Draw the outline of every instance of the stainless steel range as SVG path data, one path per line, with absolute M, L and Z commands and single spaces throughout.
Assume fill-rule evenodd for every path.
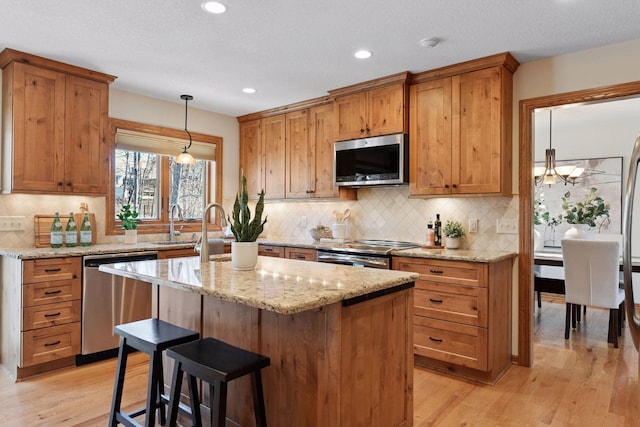
M 350 243 L 323 243 L 317 246 L 317 261 L 321 262 L 356 266 L 374 268 L 391 269 L 391 251 L 395 250 L 415 248 L 421 245 L 411 242 L 380 240 L 358 240 Z

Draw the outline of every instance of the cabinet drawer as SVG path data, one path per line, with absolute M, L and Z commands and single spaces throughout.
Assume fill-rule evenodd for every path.
M 66 302 L 23 308 L 23 316 L 22 331 L 48 327 L 76 322 L 80 322 L 80 300 Z
M 414 314 L 427 317 L 475 326 L 487 327 L 487 308 L 488 288 L 471 287 L 417 280 L 414 293 Z
M 294 259 L 312 261 L 317 261 L 317 251 L 314 249 L 303 248 L 285 247 L 285 257 L 290 259 Z
M 399 258 L 394 258 L 394 269 L 398 270 L 415 272 L 420 274 L 423 280 L 457 284 L 461 285 L 486 287 L 488 283 L 488 271 L 487 264 L 481 263 L 458 261 L 434 260 L 401 257 Z
M 80 279 L 66 280 L 27 284 L 22 286 L 23 296 L 23 307 L 33 306 L 81 299 L 81 286 Z
M 80 322 L 56 326 L 28 331 L 22 333 L 22 348 L 21 367 L 26 367 L 63 358 L 74 356 L 80 352 Z
M 414 353 L 419 355 L 484 371 L 488 371 L 487 348 L 487 329 L 427 318 L 419 316 L 414 316 Z
M 23 262 L 23 283 L 34 283 L 58 280 L 67 280 L 81 278 L 81 258 L 77 257 L 69 257 L 67 258 L 57 258 L 47 259 L 27 260 Z
M 281 246 L 263 245 L 259 245 L 259 255 L 263 256 L 280 257 L 284 257 L 284 250 L 285 248 Z

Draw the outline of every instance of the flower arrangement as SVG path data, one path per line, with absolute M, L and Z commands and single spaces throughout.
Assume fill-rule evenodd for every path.
M 248 206 L 248 195 L 246 187 L 246 177 L 242 171 L 241 186 L 241 191 L 236 196 L 232 214 L 233 222 L 230 217 L 228 220 L 231 225 L 231 230 L 234 236 L 236 242 L 255 242 L 264 229 L 264 225 L 267 221 L 267 216 L 262 222 L 262 216 L 264 208 L 264 190 L 261 191 L 258 201 L 256 205 L 254 219 L 251 221 L 251 212 Z
M 569 224 L 586 224 L 592 227 L 596 227 L 596 220 L 601 217 L 609 218 L 609 209 L 610 205 L 605 202 L 597 193 L 597 188 L 591 188 L 587 193 L 582 201 L 574 202 L 569 200 L 571 192 L 567 191 L 562 198 L 562 207 L 563 213 L 562 217 Z
M 441 232 L 447 237 L 452 238 L 459 238 L 465 236 L 465 231 L 461 223 L 457 221 L 447 220 Z
M 135 209 L 131 209 L 131 205 L 127 204 L 122 207 L 120 211 L 121 212 L 117 214 L 117 218 L 122 221 L 122 225 L 123 229 L 128 230 L 133 230 L 137 229 L 138 224 L 137 223 L 138 213 Z

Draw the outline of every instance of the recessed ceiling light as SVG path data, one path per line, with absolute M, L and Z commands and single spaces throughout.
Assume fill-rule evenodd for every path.
M 243 92 L 247 94 L 252 94 L 256 93 L 256 89 L 252 88 L 243 88 L 242 91 Z
M 355 52 L 354 56 L 359 59 L 366 59 L 371 57 L 372 56 L 372 52 L 367 50 L 360 50 L 356 52 Z
M 224 13 L 227 9 L 225 5 L 219 2 L 215 1 L 206 1 L 201 4 L 201 6 L 206 12 L 214 14 L 220 14 Z
M 420 40 L 420 44 L 422 47 L 429 48 L 435 47 L 438 44 L 440 40 L 436 37 L 431 37 L 427 38 L 424 38 Z

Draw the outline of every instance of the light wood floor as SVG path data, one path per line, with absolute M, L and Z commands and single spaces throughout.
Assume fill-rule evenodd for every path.
M 532 369 L 513 365 L 495 386 L 484 386 L 453 379 L 421 369 L 414 369 L 415 427 L 436 426 L 623 426 L 640 427 L 640 390 L 638 375 L 639 358 L 626 328 L 618 350 L 606 344 L 608 312 L 590 308 L 577 331 L 573 331 L 570 340 L 564 341 L 564 300 L 545 295 L 542 310 L 535 310 L 535 361 Z M 14 384 L 0 372 L 0 426 L 103 426 L 107 424 L 115 370 L 115 359 L 80 367 L 67 368 Z M 148 356 L 136 353 L 129 361 L 124 402 L 130 410 L 143 406 L 146 387 Z

